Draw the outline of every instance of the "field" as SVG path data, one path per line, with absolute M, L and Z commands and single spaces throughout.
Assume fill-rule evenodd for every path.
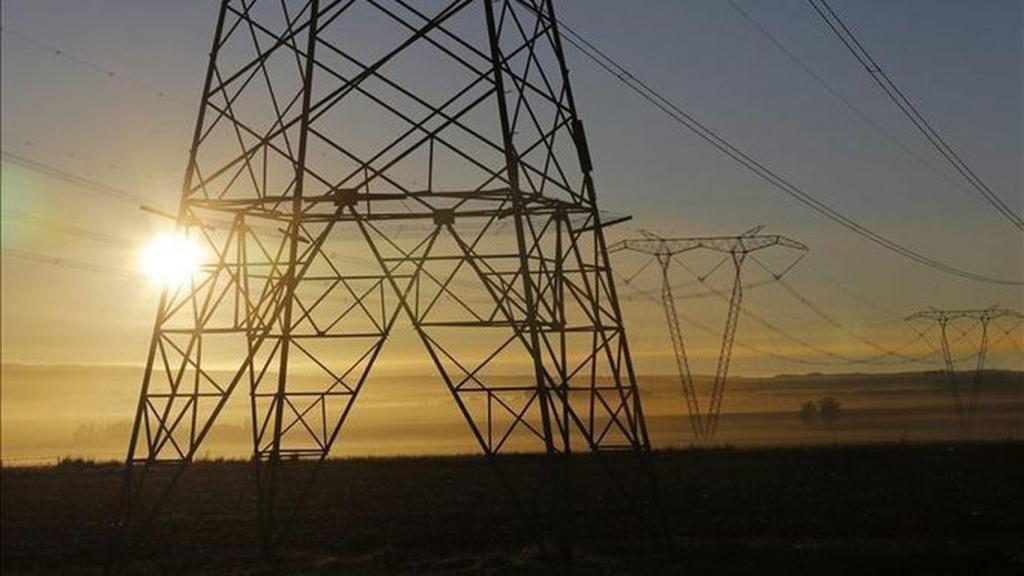
M 671 552 L 651 535 L 659 532 L 650 521 L 627 511 L 594 457 L 577 457 L 571 468 L 575 572 L 581 574 L 730 574 L 1021 573 L 1024 561 L 1024 443 L 1000 442 L 964 444 L 900 444 L 853 446 L 684 450 L 656 452 L 652 457 L 671 534 Z M 259 551 L 252 465 L 241 461 L 200 462 L 184 475 L 151 540 L 131 550 L 127 573 L 271 574 L 545 574 L 553 570 L 520 529 L 514 508 L 483 458 L 464 456 L 393 458 L 350 458 L 327 461 L 300 522 L 292 526 L 273 564 Z M 4 574 L 99 573 L 120 477 L 118 467 L 67 461 L 57 466 L 5 468 L 2 473 L 2 566 Z M 536 493 L 540 456 L 507 456 L 501 465 L 519 494 Z M 611 469 L 638 478 L 638 469 L 613 460 Z

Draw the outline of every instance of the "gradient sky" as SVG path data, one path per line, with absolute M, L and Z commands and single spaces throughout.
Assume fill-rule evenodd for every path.
M 987 275 L 1024 279 L 1023 236 L 979 199 L 944 180 L 856 116 L 768 42 L 723 0 L 644 2 L 573 0 L 558 3 L 561 18 L 689 112 L 811 193 L 881 233 L 937 259 Z M 176 204 L 214 23 L 214 1 L 8 0 L 2 4 L 2 147 L 5 152 L 31 158 L 140 196 L 156 207 Z M 946 307 L 1024 306 L 1023 290 L 959 280 L 908 262 L 826 221 L 758 180 L 652 108 L 574 50 L 569 52 L 574 88 L 594 156 L 599 194 L 604 209 L 635 216 L 613 239 L 646 227 L 666 235 L 734 234 L 758 224 L 806 243 L 812 251 L 787 278 L 789 283 L 854 332 L 893 347 L 915 336 L 899 319 L 927 305 Z M 138 210 L 137 205 L 5 162 L 3 166 L 3 271 L 2 342 L 4 362 L 138 364 L 144 360 L 158 292 L 138 271 L 138 248 L 171 223 Z M 832 4 L 876 58 L 976 172 L 1019 214 L 1024 206 L 1024 104 L 1024 6 L 1017 0 L 970 2 L 946 0 L 835 0 Z M 803 0 L 736 1 L 869 117 L 944 173 L 953 173 L 883 95 Z M 878 353 L 825 322 L 775 285 L 749 293 L 747 308 L 803 340 L 848 356 L 869 356 Z M 736 371 L 747 373 L 938 368 L 939 363 L 883 366 L 828 365 L 829 358 L 743 319 L 737 340 L 762 350 L 827 364 L 812 368 L 737 348 Z M 647 301 L 631 299 L 624 304 L 640 372 L 671 370 L 661 311 Z M 699 373 L 713 370 L 716 338 L 689 326 L 687 336 Z M 713 297 L 682 301 L 682 312 L 717 328 L 724 318 L 724 305 Z M 1021 368 L 1024 356 L 1005 345 L 993 360 L 997 366 Z M 383 359 L 391 367 L 427 361 L 391 353 Z M 645 291 L 658 286 L 649 274 L 635 281 Z M 40 256 L 64 259 L 57 265 L 30 259 Z M 637 263 L 624 259 L 621 268 L 627 274 Z

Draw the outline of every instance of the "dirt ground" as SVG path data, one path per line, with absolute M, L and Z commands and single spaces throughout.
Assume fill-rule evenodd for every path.
M 131 574 L 541 574 L 566 572 L 556 545 L 571 533 L 573 574 L 954 574 L 1006 574 L 1024 571 L 1024 442 L 970 444 L 898 444 L 863 446 L 685 450 L 653 453 L 649 461 L 657 482 L 656 498 L 640 461 L 624 458 L 575 457 L 568 470 L 568 490 L 556 490 L 540 456 L 504 456 L 496 469 L 480 456 L 349 459 L 327 461 L 296 520 L 288 521 L 289 500 L 311 470 L 307 464 L 290 464 L 283 471 L 275 557 L 269 559 L 261 547 L 254 465 L 238 461 L 197 463 L 184 473 L 146 538 L 134 528 L 130 546 L 110 538 L 121 473 L 117 466 L 75 462 L 50 467 L 4 468 L 0 477 L 2 564 L 4 574 L 102 574 L 107 550 L 116 549 L 119 571 Z M 561 524 L 559 511 L 572 507 L 571 523 Z M 151 490 L 167 477 L 158 474 L 146 482 Z

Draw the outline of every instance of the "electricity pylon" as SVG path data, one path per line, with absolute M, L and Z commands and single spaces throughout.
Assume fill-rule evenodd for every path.
M 750 253 L 774 247 L 779 247 L 806 252 L 807 248 L 803 243 L 778 235 L 761 235 L 759 226 L 739 236 L 696 237 L 688 238 L 664 238 L 645 232 L 644 238 L 622 240 L 609 247 L 610 252 L 626 250 L 649 255 L 658 262 L 661 272 L 661 300 L 675 356 L 682 394 L 686 400 L 692 431 L 696 438 L 706 440 L 714 437 L 718 426 L 743 296 L 742 265 Z M 731 260 L 733 267 L 732 289 L 711 393 L 706 412 L 702 411 L 686 352 L 675 299 L 672 292 L 669 267 L 675 257 L 696 250 L 706 250 L 725 254 L 725 260 Z M 777 279 L 790 270 L 795 261 L 775 278 Z
M 908 316 L 907 321 L 927 320 L 937 323 L 940 329 L 941 352 L 944 362 L 946 380 L 954 401 L 954 406 L 962 429 L 970 430 L 973 426 L 979 400 L 984 368 L 987 356 L 989 340 L 989 326 L 992 321 L 1003 317 L 1024 318 L 1021 313 L 995 305 L 985 309 L 960 309 L 942 310 L 931 307 Z M 977 350 L 975 366 L 965 400 L 959 384 L 956 367 L 948 336 L 948 326 L 959 321 L 966 321 L 973 324 L 965 333 L 975 326 L 980 327 L 980 339 Z
M 131 522 L 133 499 L 142 491 L 135 468 L 191 463 L 236 389 L 247 389 L 264 524 L 272 527 L 282 460 L 326 459 L 398 319 L 406 319 L 488 459 L 505 452 L 535 449 L 564 456 L 575 450 L 647 452 L 649 441 L 607 251 L 604 216 L 598 209 L 587 137 L 577 109 L 551 0 L 457 0 L 433 3 L 310 0 L 299 2 L 223 0 L 220 7 L 177 218 L 178 231 L 205 246 L 206 260 L 190 281 L 161 295 L 128 452 L 121 525 Z

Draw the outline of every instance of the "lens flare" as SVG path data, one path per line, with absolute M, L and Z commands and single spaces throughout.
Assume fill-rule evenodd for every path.
M 162 235 L 154 239 L 144 250 L 141 257 L 141 265 L 143 270 L 152 281 L 166 287 L 177 287 L 189 280 L 198 271 L 203 259 L 203 250 L 194 240 L 181 233 Z

